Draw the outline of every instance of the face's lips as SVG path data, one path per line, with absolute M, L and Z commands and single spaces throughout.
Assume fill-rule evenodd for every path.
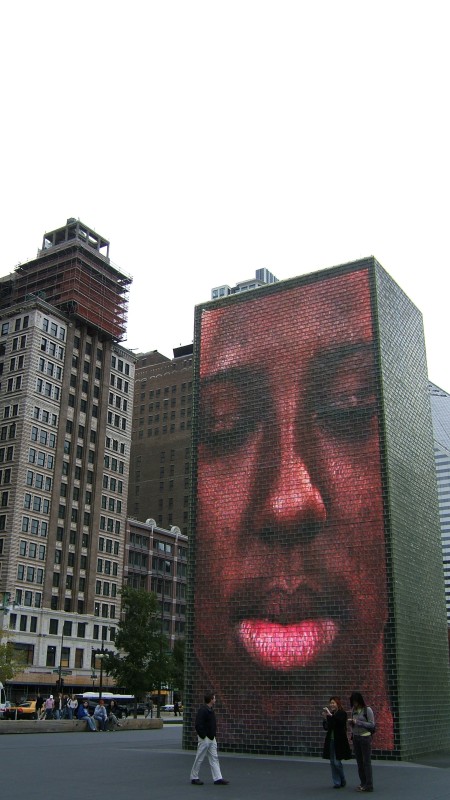
M 331 646 L 339 631 L 339 627 L 336 621 L 327 618 L 307 619 L 295 624 L 282 624 L 265 620 L 251 619 L 246 619 L 241 622 L 238 628 L 238 639 L 248 654 L 260 667 L 283 671 L 287 671 L 307 667 Z

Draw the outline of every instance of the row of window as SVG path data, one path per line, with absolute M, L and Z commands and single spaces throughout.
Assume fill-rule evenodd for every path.
M 10 462 L 8 461 L 13 461 L 14 457 L 14 446 L 10 446 L 6 447 L 0 447 L 0 463 L 3 463 L 5 461 Z
M 36 383 L 36 392 L 44 395 L 57 401 L 60 399 L 60 387 L 53 384 L 47 381 L 37 378 Z M 9 384 L 12 379 L 8 380 L 8 391 L 13 391 L 9 389 Z M 20 375 L 16 379 L 16 384 L 18 380 L 19 382 Z M 20 387 L 16 387 L 16 389 Z
M 25 315 L 24 317 L 19 317 L 15 319 L 14 323 L 14 327 L 12 327 L 12 321 L 9 321 L 2 323 L 1 330 L 1 335 L 4 336 L 9 333 L 10 329 L 16 332 L 22 329 L 27 329 L 29 325 L 29 315 Z
M 16 404 L 5 406 L 3 410 L 3 418 L 6 419 L 13 417 L 15 417 L 19 415 L 19 404 L 15 403 Z
M 130 364 L 117 357 L 112 354 L 111 361 L 112 368 L 116 369 L 121 372 L 128 376 L 130 375 Z
M 54 322 L 44 317 L 42 327 L 44 331 L 49 333 L 56 338 L 60 339 L 61 341 L 65 341 L 66 331 L 64 327 L 59 326 Z
M 32 426 L 31 431 L 31 441 L 35 442 L 39 442 L 40 444 L 55 448 L 56 444 L 56 434 L 49 432 L 45 429 Z
M 44 545 L 37 544 L 34 542 L 29 542 L 26 540 L 20 540 L 19 553 L 21 557 L 27 557 L 36 559 L 44 561 L 46 554 L 46 546 Z
M 28 462 L 32 464 L 36 464 L 41 467 L 49 469 L 53 469 L 54 465 L 54 456 L 50 454 L 46 454 L 45 452 L 36 450 L 34 448 L 30 448 L 29 451 Z M 0 463 L 1 461 L 1 449 L 0 447 Z
M 52 485 L 52 479 L 50 476 L 46 476 L 41 473 L 38 473 L 28 469 L 26 477 L 26 483 L 28 487 L 33 487 L 40 490 L 51 491 Z
M 176 429 L 176 426 L 173 422 L 170 426 L 164 425 L 161 428 L 161 432 L 159 427 L 152 429 L 151 428 L 147 430 L 147 437 L 158 436 L 161 434 L 174 433 Z M 181 421 L 178 427 L 179 431 L 189 430 L 191 427 L 191 422 L 189 419 L 187 422 Z M 143 430 L 139 430 L 138 438 L 143 438 Z
M 78 428 L 78 439 L 85 439 L 86 430 L 85 426 L 79 423 Z M 73 421 L 69 419 L 66 422 L 66 432 L 72 435 L 73 431 Z M 97 433 L 95 429 L 90 429 L 90 442 L 95 444 L 97 439 Z
M 114 414 L 110 411 L 108 411 L 107 416 L 107 420 L 108 424 L 125 431 L 127 427 L 127 420 L 125 417 L 121 417 L 117 414 Z
M 105 443 L 106 445 L 106 449 L 111 449 L 115 452 L 120 452 L 121 455 L 125 455 L 126 447 L 124 442 L 120 442 L 116 439 L 111 439 L 110 437 L 106 437 Z
M 44 408 L 38 406 L 34 407 L 33 415 L 34 419 L 53 426 L 56 427 L 58 423 L 58 415 Z
M 68 531 L 69 537 L 69 545 L 76 545 L 79 541 L 79 535 L 76 530 L 71 529 Z M 65 538 L 65 532 L 63 527 L 59 526 L 58 525 L 56 533 L 56 542 L 63 542 Z M 81 533 L 81 544 L 82 548 L 87 548 L 89 545 L 89 535 L 86 533 Z M 86 569 L 86 556 L 82 556 L 81 559 L 80 565 L 82 569 Z
M 25 590 L 17 588 L 15 594 L 15 603 L 21 606 L 30 607 L 41 608 L 42 602 L 42 592 L 34 592 L 30 590 Z
M 104 603 L 94 602 L 94 616 L 99 617 L 115 619 L 116 617 L 116 605 L 111 605 Z
M 124 398 L 120 395 L 115 395 L 111 391 L 109 394 L 109 405 L 115 406 L 119 410 L 127 411 L 128 406 L 128 402 L 126 398 Z
M 50 510 L 50 500 L 47 498 L 43 498 L 38 495 L 32 495 L 29 493 L 25 493 L 24 498 L 24 508 L 27 510 L 32 510 L 36 512 L 40 512 L 46 514 L 48 514 Z
M 16 423 L 12 423 L 10 426 L 6 425 L 1 427 L 0 432 L 0 439 L 3 441 L 9 439 L 15 438 L 16 434 Z
M 0 469 L 0 485 L 3 484 L 7 484 L 11 483 L 11 470 L 12 469 L 9 468 L 5 469 Z
M 48 523 L 45 521 L 33 518 L 26 516 L 22 516 L 22 526 L 21 528 L 22 532 L 27 533 L 45 538 L 48 534 Z
M 117 584 L 106 581 L 96 580 L 96 584 L 95 593 L 98 595 L 102 595 L 106 597 L 117 597 Z
M 23 376 L 19 375 L 15 378 L 9 378 L 7 382 L 7 392 L 10 393 L 14 391 L 18 391 L 21 389 L 22 385 L 22 377 Z
M 98 548 L 99 552 L 113 553 L 115 555 L 119 555 L 119 541 L 115 541 L 109 538 L 99 537 L 98 544 Z
M 63 347 L 57 344 L 53 341 L 42 336 L 40 350 L 53 357 L 63 361 L 65 352 Z
M 101 500 L 101 505 L 102 509 L 107 510 L 120 514 L 122 511 L 122 500 L 116 500 L 115 498 L 102 495 Z
M 97 573 L 103 573 L 109 575 L 118 576 L 118 562 L 112 562 L 107 559 L 97 558 Z
M 81 344 L 81 340 L 79 336 L 75 334 L 74 341 L 74 348 L 80 351 Z M 92 346 L 91 342 L 87 341 L 85 343 L 85 354 L 90 356 L 92 353 Z M 97 361 L 102 362 L 103 356 L 103 352 L 101 348 L 97 348 L 96 353 L 96 357 Z
M 102 516 L 100 518 L 100 530 L 102 530 L 117 534 L 120 534 L 121 524 L 119 520 L 116 520 Z
M 123 494 L 123 481 L 107 475 L 106 473 L 103 477 L 103 488 L 108 489 L 113 492 L 117 491 L 119 494 Z
M 121 474 L 124 474 L 124 467 L 125 465 L 123 461 L 118 461 L 118 458 L 111 457 L 105 454 L 104 459 L 104 464 L 105 468 L 110 469 Z
M 18 564 L 17 569 L 17 579 L 21 581 L 25 581 L 28 583 L 35 583 L 42 584 L 44 575 L 44 568 L 36 568 L 32 566 L 28 566 L 23 564 Z
M 90 361 L 84 360 L 83 363 L 83 374 L 90 376 L 91 365 Z M 72 357 L 72 367 L 78 370 L 79 364 L 79 360 L 78 356 L 74 355 Z M 94 376 L 96 380 L 101 380 L 101 370 L 99 367 L 95 367 Z
M 18 357 L 14 357 L 10 359 L 10 365 L 9 370 L 10 372 L 14 372 L 20 370 L 24 368 L 24 361 L 25 357 L 26 356 L 22 355 Z
M 44 373 L 50 377 L 60 380 L 62 379 L 62 367 L 53 363 L 53 362 L 42 357 L 38 360 L 38 370 L 43 373 Z
M 120 391 L 124 391 L 127 395 L 129 392 L 129 382 L 124 380 L 121 378 L 111 373 L 110 381 L 110 385 Z
M 85 511 L 83 512 L 74 507 L 70 508 L 70 521 L 73 523 L 77 523 L 80 518 L 81 521 L 81 514 L 83 514 L 83 526 L 89 526 L 91 517 L 90 512 Z M 64 520 L 66 516 L 67 510 L 66 506 L 63 504 L 59 504 L 58 509 L 58 520 Z

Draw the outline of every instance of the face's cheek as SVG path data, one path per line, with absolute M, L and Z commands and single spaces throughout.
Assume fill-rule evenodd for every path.
M 329 484 L 328 499 L 328 523 L 315 543 L 322 551 L 324 569 L 336 571 L 345 583 L 352 601 L 354 619 L 367 625 L 372 629 L 382 629 L 387 617 L 387 596 L 384 523 L 378 437 L 373 437 L 361 443 L 359 447 L 335 448 L 328 442 L 323 444 L 323 474 L 327 476 Z
M 217 580 L 223 594 L 230 593 L 242 577 L 240 562 L 240 555 L 251 532 L 247 530 L 248 507 L 252 502 L 257 464 L 257 436 L 247 442 L 247 447 L 236 454 L 225 456 L 219 459 L 212 459 L 202 446 L 199 452 L 198 487 L 199 509 L 197 531 L 197 563 L 200 572 L 207 563 L 211 575 Z

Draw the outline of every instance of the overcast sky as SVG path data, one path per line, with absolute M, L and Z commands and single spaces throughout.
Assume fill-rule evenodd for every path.
M 373 254 L 423 312 L 430 379 L 450 392 L 448 273 L 450 165 L 448 2 L 277 0 L 127 2 L 24 0 L 3 7 L 0 38 L 2 76 L 1 221 L 2 241 L 0 275 L 36 254 L 44 232 L 64 225 L 69 216 L 77 217 L 111 241 L 110 258 L 132 277 L 127 346 L 142 351 L 156 349 L 171 357 L 173 347 L 192 341 L 194 304 L 209 299 L 211 287 L 252 277 L 258 267 L 268 267 L 280 280 Z

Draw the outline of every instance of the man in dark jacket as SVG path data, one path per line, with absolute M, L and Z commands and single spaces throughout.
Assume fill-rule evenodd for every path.
M 203 785 L 203 781 L 199 780 L 199 772 L 202 762 L 207 754 L 214 783 L 215 785 L 226 785 L 230 782 L 223 779 L 221 773 L 217 751 L 216 732 L 216 719 L 214 710 L 215 696 L 212 692 L 207 692 L 204 697 L 204 704 L 199 709 L 196 716 L 195 727 L 198 737 L 198 744 L 196 756 L 190 775 L 191 783 L 195 785 Z

